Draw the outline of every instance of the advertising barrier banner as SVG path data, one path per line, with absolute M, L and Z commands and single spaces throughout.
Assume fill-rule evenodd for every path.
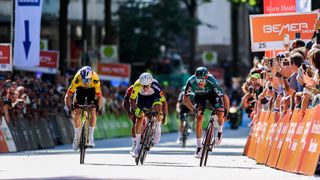
M 12 60 L 11 49 L 11 45 L 9 44 L 0 44 L 0 71 L 12 71 Z
M 128 82 L 130 81 L 131 69 L 131 65 L 129 64 L 122 64 L 102 63 L 98 63 L 97 68 L 97 73 L 99 76 L 100 80 L 116 80 Z
M 21 66 L 15 67 L 15 69 L 29 71 L 36 72 L 40 72 L 44 73 L 53 74 L 57 73 L 58 69 L 59 59 L 59 52 L 57 51 L 40 51 L 40 65 L 35 67 L 19 67 Z

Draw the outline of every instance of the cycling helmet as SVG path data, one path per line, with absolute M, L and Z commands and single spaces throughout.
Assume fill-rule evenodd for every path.
M 195 74 L 197 78 L 197 79 L 201 79 L 205 78 L 208 73 L 208 71 L 206 67 L 198 67 L 195 72 Z
M 85 83 L 92 81 L 91 80 L 93 72 L 91 67 L 89 66 L 85 66 L 81 68 L 80 71 L 80 75 L 84 84 Z
M 153 78 L 151 74 L 146 72 L 144 73 L 142 73 L 139 78 L 139 82 L 143 85 L 149 85 L 153 82 Z

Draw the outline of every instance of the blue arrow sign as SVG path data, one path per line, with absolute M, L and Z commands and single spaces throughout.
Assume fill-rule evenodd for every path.
M 29 20 L 25 20 L 24 22 L 25 30 L 25 41 L 23 43 L 24 48 L 26 56 L 26 59 L 28 59 L 29 50 L 30 50 L 31 43 L 29 39 Z

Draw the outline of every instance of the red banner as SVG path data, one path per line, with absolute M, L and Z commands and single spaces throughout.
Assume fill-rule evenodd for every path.
M 40 65 L 35 67 L 16 67 L 16 69 L 29 71 L 36 72 L 41 72 L 46 73 L 53 74 L 57 73 L 58 69 L 59 57 L 59 52 L 57 51 L 40 51 Z
M 272 14 L 279 13 L 292 12 L 296 12 L 296 0 L 264 0 L 264 14 Z
M 97 68 L 97 72 L 101 80 L 117 80 L 129 82 L 131 73 L 131 68 L 130 64 L 121 64 L 103 63 L 98 63 Z
M 10 71 L 12 70 L 12 66 L 11 59 L 12 59 L 11 52 L 11 45 L 9 44 L 0 44 L 0 71 Z

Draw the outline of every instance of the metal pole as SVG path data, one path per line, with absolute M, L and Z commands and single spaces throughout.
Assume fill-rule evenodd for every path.
M 83 6 L 83 11 L 82 28 L 82 42 L 83 46 L 82 61 L 82 65 L 87 65 L 86 58 L 87 60 L 87 0 L 83 0 L 82 3 L 83 1 L 82 8 Z
M 10 35 L 11 49 L 11 59 L 13 56 L 13 55 L 14 50 L 13 52 L 14 47 L 13 49 L 14 45 L 14 24 L 15 16 L 14 18 L 15 12 L 15 0 L 12 0 L 12 4 L 11 17 L 11 31 Z M 13 70 L 13 60 L 12 58 L 11 61 L 11 73 Z

